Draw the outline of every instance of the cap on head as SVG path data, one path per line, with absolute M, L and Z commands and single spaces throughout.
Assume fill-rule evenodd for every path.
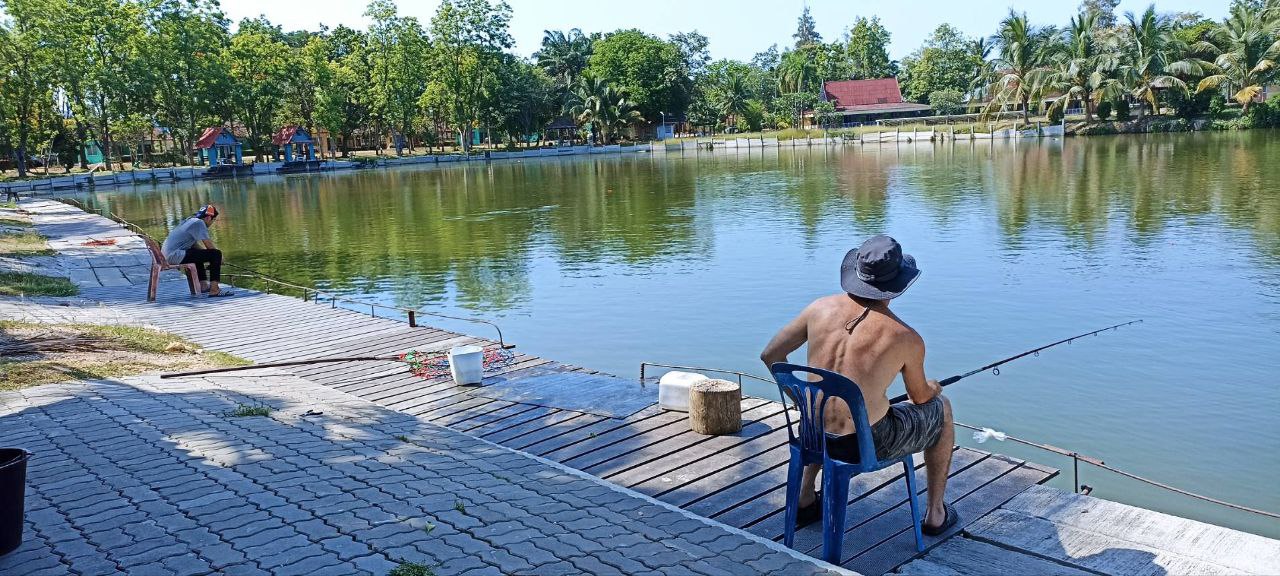
M 916 266 L 915 260 L 912 256 L 904 254 L 900 244 L 891 237 L 883 234 L 871 237 L 858 248 L 847 253 L 841 265 L 841 286 L 847 293 L 863 298 L 874 300 L 890 300 L 902 294 L 919 276 L 921 272 Z
M 212 204 L 206 204 L 197 211 L 194 216 L 195 218 L 202 219 L 206 217 L 215 218 L 217 217 L 219 213 L 216 207 Z

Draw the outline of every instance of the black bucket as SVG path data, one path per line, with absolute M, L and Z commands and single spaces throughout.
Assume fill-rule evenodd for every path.
M 0 555 L 7 554 L 20 546 L 22 539 L 24 516 L 24 494 L 27 463 L 31 453 L 19 448 L 0 448 Z

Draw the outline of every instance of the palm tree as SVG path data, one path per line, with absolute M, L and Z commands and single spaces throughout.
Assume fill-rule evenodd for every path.
M 1030 100 L 1039 95 L 1043 77 L 1046 73 L 1054 47 L 1046 35 L 1031 26 L 1024 12 L 1020 14 L 1011 10 L 1009 14 L 1001 23 L 999 31 L 993 40 L 999 45 L 999 57 L 993 61 L 994 70 L 993 80 L 987 89 L 992 97 L 987 109 L 989 113 L 1010 103 L 1021 104 L 1024 122 L 1029 121 Z
M 718 90 L 716 106 L 721 116 L 726 117 L 728 125 L 733 125 L 737 118 L 749 112 L 747 79 L 743 74 L 730 73 Z
M 1121 69 L 1123 79 L 1133 97 L 1143 101 L 1149 108 L 1151 115 L 1159 112 L 1158 89 L 1171 88 L 1189 92 L 1186 83 L 1177 76 L 1189 76 L 1202 74 L 1208 63 L 1193 57 L 1187 57 L 1195 48 L 1180 40 L 1173 33 L 1173 24 L 1170 16 L 1157 14 L 1153 5 L 1149 5 L 1142 15 L 1137 17 L 1131 12 L 1126 12 L 1126 63 Z
M 778 71 L 779 90 L 783 93 L 808 92 L 818 81 L 818 73 L 814 58 L 815 54 L 814 46 L 809 45 L 784 53 Z
M 1197 93 L 1218 88 L 1225 84 L 1229 90 L 1236 90 L 1232 97 L 1247 111 L 1250 104 L 1261 92 L 1263 84 L 1273 74 L 1280 51 L 1280 15 L 1268 19 L 1262 10 L 1254 11 L 1242 6 L 1236 6 L 1226 20 L 1210 32 L 1210 38 L 1218 55 L 1213 64 L 1216 73 L 1202 79 L 1196 88 Z
M 570 114 L 581 124 L 591 123 L 593 133 L 598 132 L 599 136 L 598 141 L 608 144 L 610 130 L 616 129 L 620 130 L 641 119 L 641 115 L 633 103 L 623 94 L 616 90 L 601 78 L 589 73 L 582 74 L 572 92 L 571 99 Z
M 1071 18 L 1070 25 L 1065 32 L 1065 50 L 1054 58 L 1052 70 L 1046 75 L 1044 88 L 1048 91 L 1061 93 L 1052 105 L 1063 108 L 1074 99 L 1082 102 L 1087 123 L 1093 121 L 1093 106 L 1095 98 L 1102 95 L 1105 87 L 1114 80 L 1108 76 L 1119 64 L 1114 51 L 1106 49 L 1096 33 L 1100 13 L 1095 10 L 1087 10 Z
M 592 38 L 583 34 L 580 29 L 574 28 L 567 34 L 561 31 L 545 31 L 540 50 L 533 55 L 537 63 L 550 76 L 555 79 L 562 95 L 565 96 L 574 86 L 578 77 L 586 67 L 593 48 Z
M 995 69 L 991 60 L 992 45 L 986 38 L 980 37 L 969 42 L 967 48 L 967 58 L 973 67 L 970 72 L 971 82 L 969 88 L 970 104 L 975 103 L 987 98 L 987 88 L 994 80 Z

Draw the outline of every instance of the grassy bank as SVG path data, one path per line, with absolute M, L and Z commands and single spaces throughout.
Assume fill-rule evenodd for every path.
M 211 367 L 226 367 L 249 365 L 247 361 L 223 352 L 203 350 L 181 337 L 148 328 L 129 326 L 106 326 L 82 324 L 44 324 L 10 321 L 0 321 L 0 381 L 0 391 L 73 380 L 87 380 L 120 377 L 156 371 L 169 371 Z
M 5 209 L 0 212 L 0 257 L 11 258 L 51 255 L 56 252 L 49 248 L 45 237 L 39 234 L 24 215 L 14 209 Z M 78 293 L 78 288 L 66 278 L 49 276 L 17 270 L 0 268 L 0 296 L 70 296 Z

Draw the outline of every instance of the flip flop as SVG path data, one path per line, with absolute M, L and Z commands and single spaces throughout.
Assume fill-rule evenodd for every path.
M 922 534 L 930 536 L 938 536 L 946 532 L 955 526 L 959 520 L 959 516 L 952 504 L 948 503 L 944 503 L 944 507 L 945 517 L 943 522 L 939 526 L 933 527 L 926 525 L 922 525 Z
M 221 297 L 227 297 L 232 296 L 236 293 L 229 291 L 222 291 L 217 294 L 210 293 L 206 296 L 212 298 Z
M 822 493 L 820 490 L 816 492 L 815 500 L 808 506 L 799 507 L 797 511 L 796 524 L 796 529 L 802 528 L 810 524 L 820 521 L 822 516 Z

